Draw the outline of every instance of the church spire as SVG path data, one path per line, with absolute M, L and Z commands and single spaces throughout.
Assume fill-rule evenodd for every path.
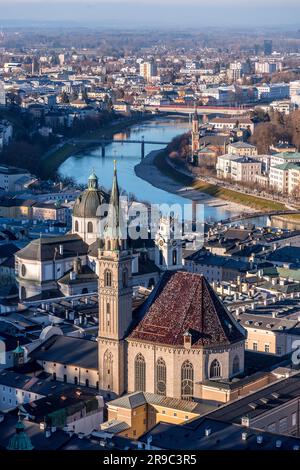
M 122 243 L 122 235 L 124 226 L 123 221 L 122 213 L 122 209 L 120 205 L 120 193 L 117 175 L 116 160 L 114 160 L 114 171 L 112 187 L 110 198 L 106 229 L 105 230 L 104 237 L 107 242 L 106 245 L 111 250 L 118 250 L 122 247 L 125 247 L 125 243 Z
M 114 160 L 114 174 L 113 178 L 112 189 L 110 199 L 110 205 L 115 209 L 116 213 L 116 221 L 118 224 L 119 220 L 119 202 L 120 194 L 118 182 L 116 164 L 116 160 Z

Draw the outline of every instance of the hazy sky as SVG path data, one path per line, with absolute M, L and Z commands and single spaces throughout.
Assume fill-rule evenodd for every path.
M 126 27 L 139 26 L 168 26 L 179 27 L 211 25 L 219 26 L 226 25 L 242 26 L 263 25 L 300 25 L 300 0 L 294 0 L 50 0 L 0 0 L 0 22 L 6 23 L 7 20 L 18 20 L 18 22 L 39 21 L 60 21 L 103 26 L 109 26 L 113 25 Z

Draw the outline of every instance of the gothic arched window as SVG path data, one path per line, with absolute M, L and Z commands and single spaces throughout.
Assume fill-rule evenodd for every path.
M 174 266 L 177 265 L 177 251 L 175 248 L 172 253 L 172 263 Z
M 210 369 L 210 378 L 220 378 L 221 376 L 221 367 L 219 362 L 216 358 L 211 364 Z
M 156 366 L 156 392 L 157 394 L 165 396 L 166 394 L 166 373 L 167 375 L 166 369 L 166 365 L 165 361 L 161 358 L 160 357 L 157 361 Z
M 135 360 L 134 364 L 135 374 L 135 391 L 145 391 L 146 387 L 146 365 L 145 360 L 143 355 L 139 353 L 136 357 Z
M 104 281 L 105 287 L 111 287 L 112 283 L 112 274 L 110 270 L 106 270 L 104 274 Z
M 239 358 L 237 355 L 234 357 L 232 369 L 233 374 L 237 374 L 240 370 L 240 363 Z
M 87 232 L 89 233 L 93 233 L 93 224 L 90 220 L 90 222 L 88 222 L 87 227 Z
M 181 398 L 187 400 L 192 400 L 194 395 L 194 369 L 192 364 L 190 361 L 186 360 L 182 365 L 181 370 Z
M 75 232 L 79 232 L 79 224 L 77 220 L 75 222 Z

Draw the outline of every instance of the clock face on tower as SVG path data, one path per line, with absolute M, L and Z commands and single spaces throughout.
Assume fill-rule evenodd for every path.
M 164 240 L 162 239 L 159 240 L 159 245 L 162 246 L 164 245 Z

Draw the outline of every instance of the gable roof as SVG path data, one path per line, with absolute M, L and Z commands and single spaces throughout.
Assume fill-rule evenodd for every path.
M 86 255 L 88 251 L 88 245 L 76 234 L 69 234 L 62 237 L 55 237 L 39 238 L 32 241 L 22 249 L 17 252 L 16 256 L 21 259 L 30 260 L 44 261 L 56 259 L 60 259 L 78 256 Z M 63 254 L 60 254 L 59 249 L 59 245 L 63 245 Z
M 85 339 L 65 336 L 53 336 L 31 353 L 31 357 L 39 361 L 47 361 L 54 362 L 81 367 L 87 369 L 97 369 L 98 365 L 98 355 L 97 342 Z
M 180 271 L 178 272 L 167 272 L 162 278 L 153 292 L 137 313 L 141 318 L 127 339 L 156 343 L 166 345 L 184 347 L 184 333 L 189 332 L 192 338 L 192 347 L 208 347 L 226 345 L 245 339 L 243 330 L 231 316 L 216 294 L 202 275 Z

